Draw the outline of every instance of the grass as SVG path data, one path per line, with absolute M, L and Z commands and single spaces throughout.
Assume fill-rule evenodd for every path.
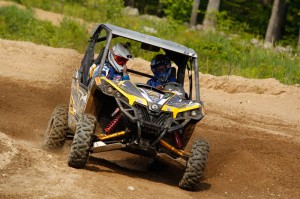
M 4 39 L 16 40 L 25 41 L 30 41 L 36 43 L 55 47 L 70 48 L 75 49 L 81 53 L 86 46 L 89 36 L 85 27 L 77 22 L 68 18 L 64 18 L 61 24 L 61 26 L 57 27 L 53 25 L 49 22 L 37 20 L 34 16 L 34 12 L 32 10 L 24 9 L 20 9 L 14 6 L 10 6 L 6 7 L 0 7 L 0 37 Z
M 284 84 L 300 84 L 300 59 L 297 54 L 279 53 L 271 49 L 267 50 L 261 47 L 252 45 L 249 40 L 255 36 L 240 33 L 239 35 L 231 36 L 229 32 L 225 34 L 220 32 L 207 32 L 190 30 L 184 25 L 179 24 L 174 21 L 161 20 L 153 18 L 130 16 L 121 16 L 121 7 L 120 0 L 108 1 L 109 0 L 98 1 L 86 0 L 84 5 L 59 1 L 48 1 L 44 4 L 36 0 L 19 0 L 29 7 L 34 5 L 49 10 L 62 13 L 68 16 L 83 18 L 88 22 L 100 22 L 111 23 L 126 28 L 148 34 L 144 29 L 145 26 L 155 28 L 158 32 L 152 35 L 162 38 L 174 41 L 194 49 L 198 55 L 198 62 L 201 72 L 216 75 L 236 75 L 251 78 L 268 78 L 272 77 L 277 79 Z M 5 8 L 0 8 L 0 34 L 1 38 L 16 40 L 24 40 L 55 47 L 73 48 L 82 53 L 85 51 L 89 35 L 86 30 L 85 26 L 77 23 L 69 18 L 65 18 L 60 27 L 55 27 L 48 22 L 40 21 L 34 18 L 34 14 L 30 9 L 22 10 L 15 7 L 7 7 Z M 140 56 L 150 60 L 153 54 L 141 51 L 133 45 L 132 50 L 135 56 Z
M 16 40 L 22 40 L 36 42 L 34 43 L 49 45 L 49 40 L 51 36 L 55 30 L 53 26 L 49 23 L 45 22 L 40 24 L 33 16 L 33 12 L 29 10 L 21 10 L 17 8 L 12 6 L 13 7 L 4 7 L 0 8 L 0 34 L 2 38 Z

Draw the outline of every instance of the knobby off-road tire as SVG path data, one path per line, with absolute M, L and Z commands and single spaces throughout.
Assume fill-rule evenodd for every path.
M 179 187 L 186 190 L 194 190 L 199 183 L 204 173 L 205 164 L 206 164 L 208 157 L 209 149 L 209 145 L 207 141 L 201 140 L 196 140 L 193 145 L 191 150 L 191 154 L 187 162 L 187 165 L 183 176 L 180 182 L 179 183 Z
M 46 150 L 50 150 L 61 149 L 63 146 L 67 137 L 68 131 L 69 133 L 68 122 L 68 107 L 65 105 L 58 105 L 54 110 L 48 123 L 48 124 L 44 137 L 42 148 Z
M 74 136 L 69 156 L 68 164 L 70 167 L 77 168 L 82 168 L 85 166 L 88 159 L 89 154 L 92 142 L 92 136 L 94 133 L 96 125 L 96 119 L 93 115 L 85 114 L 79 120 L 77 124 L 76 131 L 75 135 Z

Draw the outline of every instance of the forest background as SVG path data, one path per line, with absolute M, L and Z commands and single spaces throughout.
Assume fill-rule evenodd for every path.
M 194 49 L 199 56 L 198 61 L 201 72 L 216 75 L 237 75 L 252 78 L 275 78 L 285 84 L 300 84 L 300 60 L 299 55 L 300 37 L 299 33 L 300 27 L 300 0 L 202 0 L 154 0 L 150 1 L 142 0 L 57 0 L 51 1 L 43 0 L 12 0 L 27 7 L 23 9 L 15 6 L 0 7 L 0 38 L 5 39 L 31 41 L 35 43 L 57 47 L 72 48 L 81 53 L 85 51 L 89 37 L 88 26 L 92 23 L 111 23 L 119 26 L 177 42 Z M 39 8 L 62 14 L 66 16 L 58 27 L 49 22 L 37 20 L 33 8 Z M 138 49 L 133 49 L 134 54 L 139 55 Z M 145 54 L 146 58 L 151 59 L 150 55 Z M 85 22 L 75 20 L 79 18 Z

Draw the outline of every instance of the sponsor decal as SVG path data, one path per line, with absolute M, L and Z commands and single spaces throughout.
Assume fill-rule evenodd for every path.
M 96 85 L 100 85 L 100 81 L 101 82 L 99 77 L 96 77 L 95 79 Z

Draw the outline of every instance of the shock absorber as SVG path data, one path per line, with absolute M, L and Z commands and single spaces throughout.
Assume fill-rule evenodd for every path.
M 181 148 L 183 146 L 182 143 L 179 133 L 176 131 L 174 134 L 175 142 L 177 146 L 177 148 Z
M 104 129 L 105 133 L 108 134 L 112 133 L 116 126 L 118 125 L 122 118 L 122 115 L 120 111 L 115 117 Z

